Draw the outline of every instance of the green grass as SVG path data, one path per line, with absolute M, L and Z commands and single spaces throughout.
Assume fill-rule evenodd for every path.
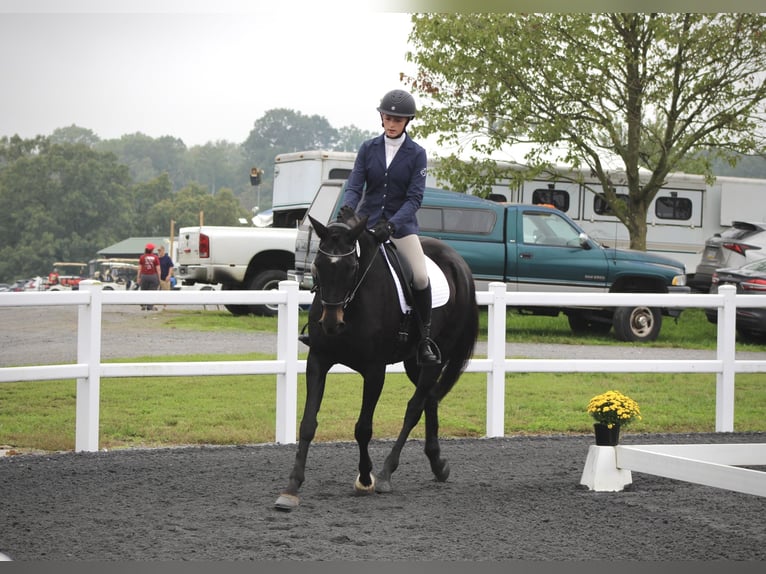
M 249 444 L 275 441 L 275 375 L 175 378 L 143 378 L 101 379 L 100 447 L 107 449 L 195 444 Z M 637 400 L 644 418 L 623 431 L 628 433 L 707 432 L 715 431 L 715 374 L 526 373 L 506 375 L 505 422 L 506 434 L 544 434 L 591 433 L 592 423 L 585 410 L 590 397 L 615 388 Z M 74 449 L 75 381 L 67 380 L 0 384 L 0 443 L 24 451 L 65 451 Z M 441 435 L 453 437 L 479 437 L 485 435 L 486 399 L 486 373 L 466 373 L 440 408 Z M 360 375 L 330 375 L 321 411 L 316 441 L 353 440 L 353 430 L 361 400 L 361 379 Z M 573 337 L 564 318 L 526 317 L 510 314 L 507 341 L 621 345 L 611 337 Z M 232 316 L 226 312 L 170 311 L 163 313 L 164 324 L 174 328 L 213 332 L 225 329 L 274 331 L 276 319 Z M 762 373 L 737 375 L 734 431 L 766 431 L 766 387 Z M 659 340 L 647 346 L 707 349 L 715 349 L 715 326 L 707 322 L 701 310 L 686 310 L 677 323 L 666 320 Z M 403 374 L 389 375 L 376 412 L 375 438 L 392 438 L 398 433 L 405 407 L 413 387 Z M 258 354 L 155 357 L 129 359 L 139 361 L 261 360 L 274 357 Z M 766 346 L 738 343 L 737 350 L 765 351 Z M 299 377 L 299 414 L 302 410 L 305 380 Z M 422 420 L 411 436 L 423 437 Z M 482 314 L 482 338 L 486 339 L 486 313 Z

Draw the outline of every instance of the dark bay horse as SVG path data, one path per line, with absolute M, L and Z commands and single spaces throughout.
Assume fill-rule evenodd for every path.
M 305 466 L 309 447 L 314 437 L 328 372 L 334 364 L 342 364 L 360 373 L 363 378 L 363 399 L 354 434 L 359 448 L 358 476 L 355 485 L 357 492 L 391 492 L 391 474 L 397 469 L 401 451 L 411 431 L 425 412 L 425 452 L 437 481 L 446 481 L 449 474 L 449 465 L 440 455 L 438 436 L 438 406 L 460 377 L 473 353 L 478 331 L 478 309 L 472 273 L 462 257 L 449 245 L 433 238 L 421 237 L 424 252 L 442 271 L 448 285 L 448 296 L 438 307 L 435 299 L 432 315 L 431 336 L 441 350 L 442 364 L 419 366 L 415 352 L 420 338 L 417 319 L 402 311 L 396 285 L 380 246 L 366 228 L 366 219 L 354 217 L 344 222 L 333 222 L 326 226 L 311 218 L 312 227 L 321 241 L 312 268 L 316 293 L 308 315 L 309 347 L 306 370 L 306 399 L 299 431 L 298 449 L 287 486 L 275 503 L 276 509 L 290 511 L 299 505 L 298 493 L 305 477 Z M 387 364 L 404 363 L 406 373 L 416 388 L 407 405 L 401 430 L 377 477 L 372 474 L 373 467 L 368 448 L 373 432 L 373 414 L 382 391 Z

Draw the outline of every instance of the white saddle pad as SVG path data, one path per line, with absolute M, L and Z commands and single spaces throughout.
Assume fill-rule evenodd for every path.
M 443 272 L 433 260 L 426 256 L 426 265 L 430 283 L 431 284 L 432 308 L 436 308 L 446 304 L 449 297 L 449 286 Z M 393 278 L 395 282 L 402 312 L 405 313 L 411 310 L 411 306 L 406 303 L 405 299 L 403 289 L 399 278 L 388 257 L 387 251 L 382 246 L 380 247 L 387 262 Z

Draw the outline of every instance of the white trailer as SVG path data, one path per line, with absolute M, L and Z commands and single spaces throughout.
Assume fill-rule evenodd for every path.
M 321 182 L 332 179 L 348 179 L 357 153 L 316 150 L 277 154 L 274 165 L 274 179 L 272 199 L 272 207 L 275 227 L 296 227 L 310 205 Z
M 707 185 L 702 176 L 679 173 L 669 175 L 665 184 L 651 203 L 647 212 L 647 251 L 664 254 L 684 263 L 687 271 L 692 273 L 698 264 L 707 239 L 731 226 L 734 221 L 766 222 L 766 180 L 719 176 L 713 184 Z M 600 183 L 588 173 L 561 169 L 558 176 L 534 179 L 520 184 L 511 184 L 507 181 L 497 183 L 492 190 L 495 199 L 521 203 L 548 203 L 556 206 L 572 218 L 594 239 L 604 244 L 621 248 L 629 248 L 629 235 L 626 227 L 612 214 L 607 206 L 596 194 L 601 191 Z M 628 190 L 623 177 L 614 173 L 613 180 L 616 192 L 627 199 Z

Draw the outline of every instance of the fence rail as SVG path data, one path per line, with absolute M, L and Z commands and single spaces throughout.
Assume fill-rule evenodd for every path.
M 298 289 L 297 281 L 282 281 L 277 291 L 134 291 L 128 292 L 104 291 L 100 282 L 83 281 L 78 292 L 52 292 L 0 293 L 0 306 L 78 306 L 77 362 L 70 364 L 0 367 L 0 382 L 77 379 L 75 451 L 97 451 L 99 444 L 100 378 L 169 376 L 276 375 L 276 443 L 296 443 L 297 415 L 297 382 L 299 374 L 305 373 L 306 361 L 298 358 L 299 307 L 311 303 L 313 294 Z M 715 432 L 734 432 L 734 386 L 736 373 L 766 372 L 766 360 L 736 360 L 736 306 L 766 307 L 766 295 L 737 295 L 733 286 L 722 286 L 717 294 L 617 294 L 508 292 L 504 283 L 491 283 L 486 291 L 477 291 L 477 304 L 488 307 L 487 358 L 475 357 L 468 362 L 466 372 L 485 372 L 487 376 L 486 436 L 491 437 L 504 436 L 505 373 L 522 372 L 581 372 L 716 373 Z M 679 308 L 718 308 L 716 359 L 705 360 L 617 359 L 507 359 L 505 341 L 507 309 L 514 306 L 616 307 L 638 305 Z M 276 360 L 249 361 L 101 363 L 101 330 L 104 305 L 239 305 L 278 304 L 278 339 Z M 404 372 L 403 363 L 388 366 L 388 372 Z M 331 372 L 352 372 L 345 367 L 335 366 Z

